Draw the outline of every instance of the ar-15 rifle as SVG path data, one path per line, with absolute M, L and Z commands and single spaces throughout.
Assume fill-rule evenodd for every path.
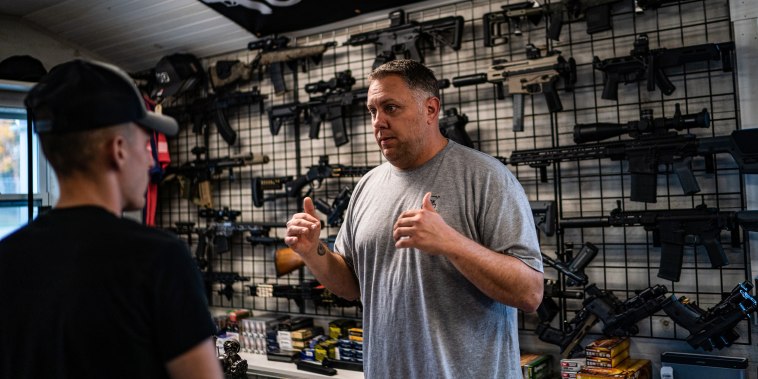
M 722 230 L 731 231 L 731 245 L 738 248 L 741 244 L 738 225 L 749 231 L 757 231 L 758 211 L 721 211 L 716 208 L 709 208 L 704 204 L 692 209 L 629 211 L 622 210 L 620 201 L 608 218 L 590 219 L 573 219 L 561 221 L 560 228 L 643 226 L 645 230 L 653 232 L 653 245 L 661 248 L 661 261 L 658 277 L 673 281 L 679 281 L 683 259 L 683 249 L 685 245 L 702 245 L 706 248 L 712 268 L 719 268 L 729 263 L 719 239 Z
M 233 92 L 218 94 L 214 94 L 207 97 L 195 99 L 191 104 L 167 107 L 162 109 L 162 113 L 174 118 L 181 124 L 193 123 L 192 131 L 196 134 L 206 134 L 210 124 L 214 123 L 219 133 L 226 143 L 230 146 L 235 145 L 237 138 L 237 133 L 231 127 L 228 122 L 226 111 L 244 106 L 258 103 L 261 113 L 263 110 L 263 102 L 267 95 L 261 95 L 256 86 L 248 92 Z
M 540 175 L 543 182 L 547 181 L 547 165 L 564 161 L 576 161 L 605 158 L 615 161 L 625 160 L 629 162 L 628 169 L 631 176 L 631 200 L 655 203 L 656 199 L 658 167 L 662 164 L 673 166 L 685 194 L 693 194 L 701 191 L 691 169 L 691 157 L 702 156 L 706 159 L 706 172 L 710 173 L 714 171 L 714 155 L 720 153 L 728 153 L 732 155 L 741 173 L 758 174 L 758 129 L 734 130 L 730 135 L 717 137 L 701 138 L 688 134 L 646 135 L 630 140 L 541 149 L 514 151 L 509 159 L 499 158 L 504 162 L 515 166 L 526 165 L 540 169 Z
M 525 21 L 529 21 L 534 25 L 539 25 L 544 15 L 549 23 L 548 28 L 548 38 L 558 41 L 564 23 L 582 18 L 583 14 L 586 21 L 588 35 L 611 29 L 611 6 L 623 0 L 571 0 L 555 1 L 548 4 L 541 4 L 536 0 L 526 0 L 528 1 L 501 6 L 501 11 L 488 13 L 483 16 L 484 36 L 484 44 L 488 47 L 507 43 L 508 39 L 504 34 L 509 32 L 517 36 L 522 35 L 522 26 Z M 503 24 L 508 24 L 507 30 L 503 28 Z
M 313 139 L 318 138 L 322 121 L 331 123 L 334 144 L 338 147 L 346 144 L 349 140 L 345 125 L 347 117 L 355 104 L 365 101 L 368 93 L 367 89 L 350 90 L 356 81 L 351 75 L 351 71 L 347 70 L 338 74 L 332 79 L 327 82 L 323 81 L 307 84 L 305 90 L 308 94 L 323 93 L 319 96 L 313 96 L 304 106 L 307 111 L 306 121 L 310 123 L 309 138 Z M 270 118 L 270 122 L 277 121 Z
M 593 141 L 595 142 L 622 135 L 627 134 L 633 138 L 639 138 L 646 135 L 665 137 L 671 133 L 669 131 L 673 129 L 679 131 L 686 129 L 699 128 L 708 128 L 710 125 L 710 116 L 706 108 L 702 109 L 700 113 L 683 115 L 682 116 L 679 103 L 675 103 L 675 113 L 673 118 L 653 118 L 653 113 L 652 109 L 643 109 L 640 113 L 640 120 L 627 122 L 626 124 L 606 123 L 578 124 L 574 126 L 574 142 L 578 143 L 583 143 Z
M 286 91 L 283 73 L 283 64 L 287 64 L 292 71 L 296 71 L 298 64 L 303 65 L 303 70 L 309 59 L 313 64 L 318 64 L 326 50 L 331 47 L 336 46 L 336 42 L 329 42 L 324 44 L 298 47 L 289 47 L 290 38 L 283 36 L 271 37 L 250 42 L 248 45 L 248 50 L 261 50 L 251 63 L 251 68 L 256 69 L 262 66 L 268 67 L 268 71 L 277 94 L 280 94 Z
M 314 182 L 320 183 L 327 178 L 355 177 L 362 176 L 374 168 L 366 166 L 347 166 L 339 164 L 329 164 L 329 157 L 325 155 L 319 158 L 318 165 L 310 167 L 305 175 L 294 177 L 290 176 L 278 177 L 256 177 L 252 179 L 252 192 L 253 204 L 257 207 L 262 207 L 264 202 L 287 197 L 293 198 L 298 197 L 305 186 Z M 283 186 L 285 190 L 283 193 L 277 193 L 264 198 L 263 190 L 280 190 Z
M 603 72 L 604 82 L 602 98 L 609 100 L 617 100 L 618 85 L 621 81 L 626 84 L 638 82 L 646 79 L 648 91 L 653 91 L 657 85 L 666 96 L 674 93 L 675 87 L 666 75 L 665 69 L 684 65 L 693 62 L 722 60 L 722 71 L 729 72 L 733 70 L 733 58 L 735 46 L 734 42 L 704 44 L 670 49 L 664 48 L 650 49 L 647 34 L 641 34 L 635 39 L 634 46 L 629 56 L 610 58 L 601 60 L 596 55 L 593 59 L 593 65 L 595 69 Z
M 460 16 L 451 16 L 425 22 L 407 21 L 404 9 L 399 9 L 389 13 L 390 27 L 379 30 L 351 35 L 344 45 L 357 46 L 371 43 L 375 44 L 378 54 L 372 65 L 373 70 L 382 64 L 399 58 L 404 59 L 411 59 L 424 64 L 424 56 L 422 52 L 425 48 L 432 48 L 436 45 L 448 45 L 454 50 L 460 50 L 464 19 Z
M 466 114 L 459 114 L 457 108 L 450 108 L 444 112 L 444 116 L 439 121 L 439 127 L 443 136 L 469 148 L 473 148 L 473 144 L 471 139 L 465 129 L 465 126 L 469 120 Z
M 192 153 L 196 156 L 195 160 L 183 163 L 179 166 L 170 165 L 166 168 L 163 182 L 167 182 L 175 179 L 179 181 L 182 195 L 201 207 L 212 208 L 211 180 L 221 179 L 226 170 L 228 180 L 235 180 L 234 168 L 242 167 L 254 164 L 263 164 L 268 162 L 269 158 L 265 155 L 255 156 L 251 153 L 241 155 L 218 158 L 200 158 L 206 154 L 206 149 L 202 147 L 192 148 Z
M 225 296 L 227 300 L 231 300 L 234 293 L 233 284 L 236 282 L 246 282 L 250 280 L 250 277 L 242 276 L 235 272 L 201 272 L 203 279 L 208 287 L 214 283 L 219 283 L 223 285 L 223 288 L 217 291 L 218 294 Z
M 457 87 L 480 84 L 487 82 L 495 84 L 498 99 L 505 99 L 504 82 L 508 87 L 508 93 L 513 97 L 513 131 L 523 131 L 524 105 L 524 95 L 544 94 L 550 112 L 557 112 L 563 109 L 556 87 L 559 78 L 564 78 L 564 88 L 567 92 L 573 90 L 573 86 L 576 81 L 576 66 L 573 58 L 566 59 L 557 51 L 552 51 L 545 57 L 541 57 L 540 50 L 530 43 L 527 47 L 527 59 L 522 61 L 509 62 L 502 60 L 496 60 L 486 74 L 482 73 L 457 77 L 452 79 L 453 86 Z
M 694 348 L 701 348 L 707 351 L 727 347 L 740 337 L 734 329 L 739 322 L 746 318 L 750 319 L 750 314 L 758 310 L 758 302 L 749 294 L 753 286 L 747 281 L 737 285 L 725 299 L 707 310 L 703 310 L 695 303 L 684 297 L 678 298 L 673 294 L 663 306 L 664 312 L 678 324 L 688 330 L 690 334 L 686 340 Z
M 635 296 L 622 302 L 610 291 L 604 291 L 599 289 L 593 284 L 584 289 L 589 296 L 584 302 L 585 309 L 597 316 L 603 323 L 602 333 L 607 336 L 634 336 L 640 331 L 636 324 L 641 320 L 661 310 L 666 298 L 667 288 L 662 285 L 656 285 L 637 292 Z
M 561 351 L 561 358 L 572 358 L 582 353 L 584 349 L 580 344 L 593 325 L 598 321 L 597 316 L 583 308 L 576 312 L 574 317 L 559 328 L 555 328 L 550 326 L 549 322 L 545 322 L 539 323 L 535 331 L 539 339 L 545 342 L 559 346 Z
M 566 286 L 582 286 L 588 284 L 588 278 L 583 269 L 594 259 L 598 252 L 598 248 L 593 244 L 589 242 L 585 242 L 577 255 L 569 262 L 565 263 L 559 260 L 554 260 L 542 253 L 543 262 L 547 265 L 554 268 L 566 277 Z M 573 244 L 566 244 L 564 253 L 559 255 L 565 256 L 573 253 Z
M 208 244 L 205 251 L 208 251 L 209 257 L 211 252 L 218 254 L 224 253 L 230 250 L 230 239 L 234 234 L 249 232 L 252 236 L 256 236 L 260 238 L 269 237 L 270 229 L 275 228 L 284 228 L 287 224 L 275 222 L 237 222 L 236 220 L 242 213 L 225 207 L 221 210 L 206 208 L 199 210 L 199 216 L 209 220 L 208 224 L 203 233 L 205 238 L 200 240 L 200 243 Z M 212 246 L 212 252 L 206 249 Z M 198 249 L 201 248 L 199 244 Z
M 263 297 L 279 297 L 294 300 L 302 312 L 305 310 L 305 300 L 312 300 L 316 308 L 333 306 L 340 307 L 351 307 L 355 306 L 362 308 L 360 301 L 348 301 L 333 294 L 317 281 L 306 281 L 298 285 L 281 285 L 261 284 L 250 286 L 250 294 L 254 296 Z
M 327 216 L 327 225 L 334 227 L 341 225 L 343 221 L 343 215 L 349 204 L 352 192 L 350 187 L 345 186 L 334 199 L 331 204 L 329 204 L 323 200 L 316 198 L 313 199 L 314 207 Z

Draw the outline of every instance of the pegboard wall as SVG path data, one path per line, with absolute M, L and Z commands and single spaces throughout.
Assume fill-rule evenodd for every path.
M 495 59 L 524 60 L 528 42 L 543 51 L 556 50 L 576 61 L 576 85 L 570 93 L 557 85 L 564 111 L 550 113 L 543 95 L 525 96 L 524 132 L 513 132 L 512 98 L 498 99 L 492 83 L 441 89 L 443 110 L 455 107 L 470 120 L 465 128 L 477 149 L 494 156 L 509 157 L 513 151 L 573 145 L 573 125 L 603 122 L 624 124 L 639 120 L 641 110 L 650 109 L 654 118 L 673 117 L 678 103 L 682 114 L 695 114 L 706 108 L 711 118 L 710 127 L 684 131 L 703 138 L 726 135 L 739 128 L 736 73 L 723 71 L 720 61 L 692 62 L 665 70 L 676 90 L 667 97 L 658 89 L 648 91 L 644 81 L 618 86 L 618 101 L 602 99 L 603 73 L 593 68 L 593 56 L 603 59 L 630 55 L 636 37 L 645 32 L 652 48 L 669 48 L 733 41 L 728 0 L 680 0 L 638 13 L 628 0 L 613 7 L 612 30 L 587 35 L 585 21 L 565 23 L 559 41 L 548 39 L 546 22 L 523 24 L 521 36 L 509 34 L 508 43 L 484 47 L 482 15 L 498 11 L 509 2 L 477 0 L 406 11 L 410 20 L 425 21 L 459 15 L 465 19 L 461 48 L 456 51 L 447 46 L 425 51 L 425 64 L 441 79 L 486 72 Z M 213 206 L 241 211 L 240 222 L 285 222 L 301 208 L 301 198 L 282 198 L 257 207 L 252 204 L 251 178 L 302 175 L 325 154 L 331 162 L 351 166 L 376 166 L 384 161 L 374 141 L 366 104 L 357 104 L 348 118 L 349 143 L 335 148 L 329 126 L 322 125 L 319 139 L 309 139 L 306 122 L 285 122 L 277 135 L 272 135 L 267 114 L 254 103 L 226 113 L 230 124 L 239 134 L 237 144 L 229 147 L 212 128 L 207 147 L 211 158 L 247 153 L 269 156 L 269 163 L 234 169 L 234 180 L 213 181 Z M 670 167 L 658 176 L 657 203 L 630 202 L 630 179 L 627 162 L 598 159 L 548 165 L 546 182 L 538 170 L 527 166 L 508 166 L 522 184 L 530 200 L 556 201 L 559 221 L 608 216 L 619 200 L 625 210 L 690 209 L 702 203 L 727 211 L 744 210 L 743 179 L 729 154 L 718 154 L 714 172 L 707 172 L 703 158 L 695 157 L 691 165 L 702 191 L 686 196 Z M 749 279 L 749 254 L 746 246 L 731 248 L 726 231 L 722 237 L 730 264 L 720 269 L 711 268 L 704 248 L 686 247 L 680 282 L 673 282 L 656 277 L 660 259 L 660 248 L 652 246 L 652 235 L 641 227 L 562 228 L 553 238 L 540 235 L 542 251 L 554 259 L 566 243 L 593 242 L 600 250 L 586 270 L 590 282 L 613 292 L 621 301 L 633 296 L 635 291 L 661 283 L 673 294 L 690 297 L 704 308 L 714 305 L 737 284 Z M 252 245 L 240 235 L 234 235 L 231 251 L 214 257 L 214 270 L 236 272 L 251 279 L 247 282 L 234 284 L 231 300 L 214 292 L 210 303 L 215 306 L 338 317 L 361 317 L 357 307 L 315 307 L 308 301 L 303 309 L 288 299 L 251 296 L 247 286 L 264 283 L 297 284 L 312 277 L 306 268 L 277 279 L 273 263 L 274 251 L 284 246 Z M 333 78 L 337 73 L 350 70 L 356 82 L 352 89 L 365 88 L 376 53 L 373 45 L 343 46 L 350 35 L 389 27 L 388 19 L 296 37 L 291 45 L 305 46 L 336 41 L 338 46 L 328 49 L 319 64 L 308 64 L 306 71 L 285 71 L 286 94 L 276 95 L 268 77 L 241 86 L 240 91 L 256 86 L 266 95 L 265 107 L 309 100 L 304 85 Z M 157 224 L 169 228 L 177 222 L 194 222 L 201 228 L 206 221 L 198 217 L 198 207 L 180 196 L 179 186 L 169 183 L 161 186 Z M 693 351 L 683 340 L 689 334 L 661 313 L 640 322 L 637 339 L 672 340 L 677 351 Z M 173 165 L 194 159 L 190 149 L 204 144 L 203 138 L 186 127 L 169 144 Z M 329 202 L 346 186 L 352 186 L 359 178 L 332 178 L 312 190 L 311 195 Z M 537 319 L 533 314 L 520 315 L 524 347 L 553 352 L 556 348 L 533 339 Z M 242 50 L 231 54 L 202 58 L 206 67 L 220 60 L 252 61 L 258 52 Z M 561 323 L 581 307 L 581 300 L 560 300 L 563 310 L 553 325 Z M 753 344 L 748 322 L 741 322 L 735 351 Z M 545 278 L 560 279 L 555 269 L 545 267 Z M 337 234 L 338 228 L 325 226 L 323 237 Z M 283 236 L 285 230 L 274 228 L 270 236 Z M 630 139 L 625 135 L 614 140 Z

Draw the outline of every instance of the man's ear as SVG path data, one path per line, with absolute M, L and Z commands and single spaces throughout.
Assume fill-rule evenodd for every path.
M 428 119 L 428 123 L 439 118 L 440 108 L 440 102 L 439 98 L 435 97 L 429 97 L 426 101 L 425 105 Z
M 115 169 L 121 169 L 126 163 L 126 145 L 127 141 L 123 135 L 116 133 L 107 140 L 104 150 L 105 150 L 104 154 L 106 157 L 106 161 L 109 166 Z

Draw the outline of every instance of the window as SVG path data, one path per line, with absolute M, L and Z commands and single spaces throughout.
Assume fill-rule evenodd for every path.
M 33 217 L 39 214 L 40 209 L 44 209 L 52 205 L 57 191 L 56 181 L 48 168 L 47 162 L 39 151 L 38 142 L 35 133 L 29 133 L 26 110 L 19 102 L 20 97 L 16 96 L 14 101 L 8 101 L 5 97 L 0 109 L 0 239 L 25 224 L 29 221 L 29 174 L 32 173 Z M 32 148 L 30 153 L 28 139 L 31 135 Z M 5 93 L 0 85 L 0 94 Z M 29 158 L 31 153 L 31 171 Z

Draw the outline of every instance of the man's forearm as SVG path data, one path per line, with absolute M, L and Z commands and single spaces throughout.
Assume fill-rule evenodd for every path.
M 451 242 L 450 247 L 444 254 L 467 279 L 486 295 L 495 300 L 504 304 L 516 307 L 527 312 L 534 312 L 541 301 L 543 293 L 543 274 L 533 269 L 517 258 L 506 254 L 495 252 L 459 234 Z
M 358 300 L 360 297 L 360 292 L 357 280 L 352 270 L 347 264 L 342 256 L 329 250 L 323 242 L 319 242 L 319 247 L 316 251 L 306 254 L 302 254 L 303 260 L 317 280 L 331 292 L 338 296 L 348 300 Z

